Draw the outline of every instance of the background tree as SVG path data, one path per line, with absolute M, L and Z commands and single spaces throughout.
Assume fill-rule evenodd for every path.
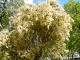
M 7 11 L 7 6 L 6 5 L 7 1 L 5 0 L 1 0 L 0 3 L 0 30 L 6 27 L 8 27 L 9 22 L 8 24 L 9 20 L 8 18 L 9 16 L 9 15 Z
M 0 25 L 0 30 L 4 28 L 9 28 L 8 24 L 9 26 L 9 17 L 15 14 L 16 14 L 16 9 L 20 7 L 22 5 L 24 5 L 24 1 L 22 0 L 16 0 L 18 1 L 14 0 L 1 0 L 0 3 L 1 8 L 0 6 L 1 10 L 0 11 L 0 23 L 1 27 Z
M 79 47 L 80 41 L 80 2 L 78 1 L 72 0 L 68 0 L 68 4 L 67 2 L 64 6 L 64 8 L 69 15 L 70 13 L 70 15 L 74 20 L 73 27 L 72 25 L 73 30 L 71 32 L 70 36 L 70 40 L 67 44 L 68 49 L 69 49 L 73 56 L 74 52 L 79 52 L 80 54 L 80 45 Z
M 24 5 L 24 0 L 9 0 L 9 2 L 7 4 L 9 8 L 11 16 L 16 14 L 16 10 L 21 6 Z
M 3 51 L 4 55 L 6 55 L 1 58 L 1 59 L 8 60 L 40 60 L 44 59 L 43 60 L 48 57 L 58 58 L 62 56 L 60 55 L 64 55 L 67 51 L 66 49 L 66 45 L 65 41 L 70 39 L 68 39 L 70 35 L 69 33 L 72 29 L 71 26 L 72 28 L 71 22 L 73 21 L 70 17 L 58 3 L 56 0 L 47 0 L 44 2 L 39 2 L 38 5 L 33 4 L 27 5 L 25 5 L 19 8 L 17 12 L 18 12 L 18 13 L 10 18 L 11 22 L 11 30 L 7 29 L 2 29 L 4 30 L 0 31 L 0 41 L 1 41 L 0 43 L 1 51 Z

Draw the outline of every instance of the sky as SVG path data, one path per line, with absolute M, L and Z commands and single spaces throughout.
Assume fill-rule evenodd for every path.
M 60 5 L 63 7 L 66 2 L 68 2 L 68 0 L 58 0 Z M 37 3 L 38 0 L 33 0 L 34 3 Z M 44 1 L 46 0 L 42 0 L 40 1 Z
M 23 1 L 29 4 L 33 3 L 37 4 L 38 2 L 38 0 L 25 0 Z M 67 1 L 69 0 L 58 0 L 60 5 L 63 7 L 65 3 L 69 2 Z M 40 1 L 44 1 L 46 0 L 42 0 Z
M 59 4 L 62 6 L 64 6 L 64 4 L 68 2 L 68 0 L 59 0 Z

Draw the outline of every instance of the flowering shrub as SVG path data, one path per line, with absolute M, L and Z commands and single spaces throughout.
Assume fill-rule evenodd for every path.
M 9 32 L 8 30 L 8 34 L 7 34 L 6 30 L 8 29 L 4 30 L 3 29 L 0 33 L 0 35 L 3 31 L 6 32 L 6 33 L 3 33 L 3 39 L 1 34 L 0 36 L 0 46 L 6 46 L 4 47 L 8 50 L 4 51 L 8 54 L 9 57 L 7 58 L 15 57 L 15 59 L 14 60 L 18 59 L 19 58 L 23 58 L 33 60 L 38 60 L 45 57 L 51 56 L 55 57 L 59 57 L 66 52 L 67 52 L 66 47 L 65 41 L 68 40 L 69 36 L 70 36 L 69 33 L 72 29 L 71 22 L 73 22 L 73 21 L 70 17 L 58 3 L 56 0 L 48 0 L 44 2 L 39 2 L 38 5 L 30 4 L 32 5 L 27 5 L 23 6 L 18 9 L 18 13 L 14 16 L 13 16 L 9 19 L 11 19 L 11 28 Z M 16 56 L 13 55 L 15 55 L 14 52 L 16 53 Z M 3 45 L 2 43 L 3 41 Z

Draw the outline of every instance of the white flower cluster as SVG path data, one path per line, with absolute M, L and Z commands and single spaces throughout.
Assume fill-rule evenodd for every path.
M 6 43 L 8 39 L 9 34 L 9 30 L 5 29 L 4 28 L 1 32 L 0 30 L 0 48 L 2 45 L 6 45 Z
M 28 37 L 28 41 L 29 39 L 31 43 L 32 44 L 34 45 L 40 43 L 38 42 L 43 43 L 44 43 L 44 44 L 48 42 L 49 42 L 52 47 L 53 48 L 49 48 L 50 52 L 54 55 L 56 54 L 56 56 L 60 56 L 60 54 L 65 52 L 68 50 L 65 50 L 66 46 L 67 45 L 63 42 L 66 40 L 70 40 L 69 39 L 70 34 L 69 34 L 72 29 L 71 21 L 72 23 L 73 21 L 71 18 L 58 3 L 56 0 L 46 0 L 48 1 L 38 3 L 38 5 L 33 5 L 35 4 L 30 5 L 26 5 L 19 8 L 18 11 L 18 12 L 15 16 L 11 17 L 11 19 L 12 25 L 11 25 L 14 29 L 12 31 L 14 30 L 18 32 L 18 34 L 24 35 L 24 32 L 27 33 L 26 40 Z M 8 30 L 2 30 L 0 33 L 0 45 L 5 43 L 8 38 L 6 37 L 8 37 L 7 32 L 8 34 Z M 16 39 L 17 40 L 19 40 L 18 36 Z M 11 35 L 8 36 L 10 36 L 13 35 L 12 33 Z M 16 36 L 14 33 L 14 36 L 14 37 Z M 37 43 L 35 42 L 36 40 L 37 42 Z M 32 51 L 31 53 L 33 53 Z

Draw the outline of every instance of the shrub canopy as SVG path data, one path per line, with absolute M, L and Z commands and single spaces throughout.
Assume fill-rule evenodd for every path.
M 10 57 L 13 56 L 14 51 L 17 55 L 17 56 L 14 57 L 20 56 L 19 57 L 23 58 L 24 56 L 25 58 L 35 60 L 35 59 L 38 60 L 41 58 L 47 57 L 50 56 L 59 57 L 66 52 L 67 52 L 66 47 L 65 41 L 68 40 L 68 39 L 70 35 L 69 33 L 72 29 L 71 22 L 73 22 L 73 21 L 70 17 L 58 3 L 56 0 L 48 0 L 44 2 L 39 2 L 38 5 L 32 4 L 23 6 L 18 9 L 18 13 L 14 16 L 13 15 L 10 19 L 11 21 L 10 27 L 11 29 L 10 30 L 6 29 L 3 29 L 0 33 L 0 47 L 5 47 L 6 50 L 4 51 L 8 54 L 6 55 Z

